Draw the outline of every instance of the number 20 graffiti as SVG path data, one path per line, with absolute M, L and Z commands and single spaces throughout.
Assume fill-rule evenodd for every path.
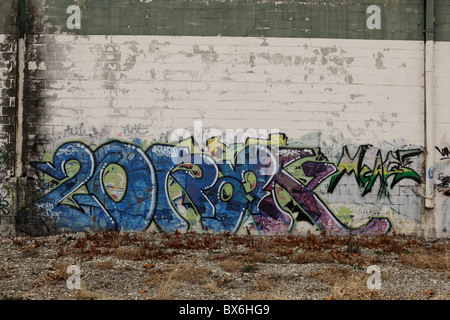
M 239 149 L 227 148 L 234 153 L 233 161 L 219 161 L 217 154 L 209 152 L 191 153 L 190 149 L 179 145 L 159 144 L 151 145 L 146 151 L 134 144 L 112 140 L 93 150 L 83 142 L 66 142 L 55 151 L 52 162 L 31 162 L 32 166 L 56 181 L 56 186 L 46 191 L 45 195 L 37 201 L 36 207 L 46 209 L 48 218 L 57 217 L 54 221 L 58 230 L 82 231 L 89 229 L 136 231 L 144 230 L 154 223 L 159 230 L 167 232 L 199 230 L 237 232 L 245 224 L 261 234 L 287 233 L 293 230 L 297 215 L 306 215 L 319 229 L 335 234 L 380 234 L 388 232 L 392 227 L 388 218 L 372 217 L 365 225 L 358 228 L 350 228 L 339 220 L 314 191 L 326 179 L 337 174 L 339 169 L 321 154 L 320 149 L 282 146 L 273 149 L 269 144 L 250 143 Z

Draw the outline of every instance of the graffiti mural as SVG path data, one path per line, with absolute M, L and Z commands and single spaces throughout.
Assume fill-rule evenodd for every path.
M 443 147 L 441 150 L 438 146 L 434 147 L 437 149 L 441 156 L 441 160 L 448 159 L 450 159 L 450 151 L 448 147 Z
M 374 146 L 371 145 L 364 145 L 359 147 L 357 151 L 353 157 L 349 156 L 349 149 L 345 146 L 338 164 L 338 173 L 332 177 L 329 186 L 329 192 L 333 192 L 337 184 L 344 174 L 350 175 L 353 174 L 358 184 L 362 191 L 360 195 L 364 196 L 371 191 L 376 181 L 380 180 L 380 187 L 377 195 L 380 197 L 389 195 L 388 187 L 392 188 L 403 179 L 411 179 L 420 184 L 421 178 L 415 171 L 407 166 L 411 163 L 410 159 L 422 153 L 420 149 L 401 150 L 389 151 L 384 161 L 380 150 L 378 150 L 375 158 L 375 162 L 372 168 L 363 163 L 367 151 Z M 388 179 L 393 177 L 389 186 Z
M 445 175 L 442 173 L 440 173 L 438 177 L 438 179 L 440 182 L 441 183 L 437 184 L 437 190 L 442 194 L 447 197 L 450 197 L 450 176 Z
M 388 218 L 379 216 L 373 217 L 363 226 L 353 228 L 340 221 L 315 190 L 328 179 L 329 185 L 328 191 L 332 192 L 343 175 L 354 173 L 358 183 L 363 189 L 363 194 L 370 192 L 376 180 L 380 180 L 383 187 L 387 186 L 387 179 L 392 180 L 390 187 L 407 178 L 420 183 L 420 178 L 408 165 L 408 159 L 421 153 L 418 149 L 389 152 L 385 161 L 378 155 L 373 169 L 360 165 L 368 146 L 362 146 L 354 157 L 350 156 L 347 148 L 343 148 L 343 153 L 337 165 L 329 161 L 318 147 L 290 147 L 284 134 L 270 135 L 269 140 L 249 139 L 243 144 L 224 145 L 215 138 L 211 138 L 204 149 L 194 144 L 192 137 L 177 144 L 156 143 L 144 148 L 137 144 L 116 140 L 112 140 L 94 148 L 80 141 L 72 141 L 61 144 L 55 151 L 51 162 L 32 162 L 31 166 L 43 174 L 45 185 L 42 196 L 34 205 L 40 209 L 41 218 L 53 222 L 56 231 L 76 231 L 106 229 L 130 231 L 142 231 L 153 225 L 159 230 L 164 232 L 185 231 L 223 231 L 235 233 L 245 228 L 261 234 L 291 233 L 297 221 L 306 220 L 320 230 L 334 234 L 358 234 L 375 235 L 390 232 L 392 225 Z M 23 210 L 18 215 L 18 221 L 25 221 L 31 210 Z
M 8 192 L 4 192 L 6 191 L 3 185 L 2 188 L 0 191 L 0 215 L 9 215 L 11 211 L 11 206 L 8 200 Z
M 10 156 L 8 154 L 4 149 L 0 149 L 0 216 L 2 215 L 6 216 L 11 214 L 12 210 L 10 202 L 14 199 L 14 190 L 8 181 L 9 175 L 7 172 L 7 165 Z

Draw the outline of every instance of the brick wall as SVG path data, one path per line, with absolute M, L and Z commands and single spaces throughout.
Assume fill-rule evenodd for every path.
M 15 195 L 15 189 L 9 179 L 14 174 L 15 154 L 15 137 L 16 105 L 16 59 L 17 37 L 16 18 L 15 13 L 17 9 L 16 1 L 9 0 L 0 2 L 0 233 L 9 234 L 14 231 L 13 225 L 14 223 L 13 211 Z
M 38 182 L 43 193 L 36 194 L 27 212 L 20 212 L 18 221 L 26 226 L 22 231 L 81 230 L 92 227 L 89 214 L 98 217 L 97 225 L 133 230 L 150 227 L 168 231 L 189 229 L 202 230 L 209 222 L 214 230 L 228 216 L 237 226 L 230 231 L 263 233 L 315 231 L 321 229 L 337 233 L 355 232 L 379 234 L 393 230 L 413 235 L 422 233 L 424 168 L 424 76 L 423 1 L 398 1 L 384 5 L 385 1 L 350 2 L 344 7 L 340 1 L 327 1 L 321 11 L 310 3 L 229 1 L 151 1 L 94 1 L 82 1 L 81 29 L 68 30 L 66 9 L 73 1 L 28 1 L 25 76 L 23 161 L 25 165 L 25 176 Z M 199 197 L 198 183 L 185 188 L 186 177 L 173 173 L 169 164 L 154 156 L 175 152 L 171 138 L 176 129 L 185 129 L 189 136 L 195 136 L 195 124 L 201 121 L 203 139 L 200 143 L 203 150 L 217 160 L 214 147 L 222 148 L 227 129 L 285 134 L 287 141 L 277 153 L 285 176 L 271 176 L 271 189 L 251 190 L 224 166 L 216 168 L 230 185 L 233 197 L 227 210 L 248 210 L 237 220 L 222 212 L 217 213 L 224 219 L 198 218 L 225 207 L 224 192 L 217 181 L 209 190 L 209 198 Z M 436 68 L 436 134 L 445 135 L 446 117 L 440 115 L 445 109 L 447 75 L 445 68 Z M 367 5 L 378 4 L 384 13 L 380 31 L 365 28 Z M 135 178 L 131 164 L 115 158 L 123 151 L 128 158 L 139 157 L 148 167 Z M 444 42 L 436 45 L 436 64 L 445 66 L 448 49 Z M 437 227 L 446 230 L 445 198 L 440 197 Z M 30 229 L 27 214 L 37 208 L 37 216 L 45 226 Z M 273 210 L 266 214 L 260 203 L 268 191 L 275 203 L 264 203 Z M 81 159 L 92 165 L 90 174 L 77 181 L 84 169 Z M 221 134 L 223 140 L 208 145 L 206 138 Z M 68 176 L 76 187 L 61 191 Z M 336 29 L 322 24 L 329 20 L 336 22 Z M 108 156 L 115 159 L 117 167 L 109 167 Z M 299 198 L 300 190 L 308 190 L 308 198 Z M 177 223 L 166 222 L 178 215 Z M 189 206 L 181 198 L 191 198 Z M 221 196 L 214 198 L 212 192 L 219 192 Z M 126 199 L 133 191 L 136 198 Z M 298 155 L 296 162 L 289 156 Z
M 423 72 L 422 43 L 366 40 L 343 40 L 260 38 L 192 37 L 138 36 L 98 36 L 41 35 L 28 38 L 28 49 L 43 60 L 28 61 L 27 66 L 31 94 L 27 104 L 36 106 L 26 112 L 25 117 L 29 132 L 27 153 L 30 161 L 48 159 L 62 142 L 75 139 L 88 142 L 97 146 L 110 139 L 140 140 L 144 146 L 157 142 L 170 142 L 170 135 L 176 128 L 185 128 L 193 133 L 194 122 L 201 120 L 204 132 L 213 128 L 225 133 L 227 129 L 276 129 L 287 135 L 290 144 L 306 147 L 320 147 L 327 157 L 338 164 L 344 146 L 349 145 L 354 153 L 360 145 L 371 144 L 382 150 L 384 162 L 389 151 L 421 145 L 423 137 L 423 94 L 421 76 Z M 378 201 L 378 181 L 371 192 L 361 198 L 356 179 L 344 177 L 339 187 L 329 194 L 326 183 L 317 190 L 326 200 L 329 207 L 343 211 L 342 206 L 349 201 L 358 206 L 355 210 L 355 225 L 364 224 L 377 208 L 377 215 L 390 215 L 397 225 L 410 233 L 417 232 L 414 222 L 420 220 L 421 210 L 420 198 L 415 196 L 420 185 L 414 182 L 396 185 L 389 195 L 391 206 L 386 206 L 387 197 Z M 366 165 L 373 169 L 376 158 L 375 153 L 365 158 Z M 422 168 L 418 157 L 414 163 L 417 173 Z M 374 203 L 371 210 L 362 210 L 367 202 Z M 36 174 L 35 168 L 30 168 L 30 175 Z
M 257 128 L 282 129 L 295 140 L 314 131 L 323 131 L 328 137 L 358 144 L 373 140 L 374 133 L 379 141 L 401 139 L 415 126 L 415 131 L 407 137 L 414 144 L 420 144 L 423 134 L 421 127 L 423 96 L 421 77 L 423 71 L 422 42 L 403 42 L 347 40 L 294 39 L 256 38 L 249 39 L 210 37 L 154 37 L 98 36 L 80 37 L 54 35 L 27 37 L 30 55 L 42 57 L 27 62 L 28 88 L 30 95 L 29 123 L 41 135 L 59 142 L 58 138 L 67 138 L 67 128 L 83 126 L 83 135 L 101 132 L 101 128 L 108 127 L 115 135 L 124 134 L 123 129 L 128 124 L 142 124 L 148 140 L 159 140 L 161 133 L 180 128 L 192 128 L 195 119 L 201 119 L 205 127 L 224 128 Z M 340 127 L 341 138 L 337 136 L 334 127 Z M 41 113 L 45 123 L 38 123 Z
M 3 151 L 1 156 L 2 160 L 1 168 L 2 172 L 8 170 L 13 172 L 14 164 L 15 121 L 15 107 L 16 93 L 15 89 L 16 69 L 16 53 L 15 36 L 10 34 L 0 34 L 0 89 L 1 93 L 0 106 L 1 110 L 0 123 L 1 128 L 0 139 L 1 150 Z
M 0 108 L 1 112 L 0 119 L 0 144 L 2 152 L 1 159 L 1 171 L 4 172 L 8 170 L 13 172 L 14 164 L 15 122 L 16 78 L 16 50 L 17 45 L 16 26 L 14 12 L 18 11 L 14 1 L 3 1 L 0 5 Z
M 450 121 L 450 117 L 448 113 L 448 109 L 450 98 L 449 90 L 450 84 L 450 66 L 448 58 L 448 53 L 450 49 L 450 42 L 435 42 L 435 61 L 434 65 L 435 69 L 435 101 L 434 112 L 435 122 L 434 126 L 435 144 L 434 154 L 435 158 L 435 167 L 434 178 L 436 202 L 436 214 L 432 224 L 436 230 L 443 230 L 442 235 L 448 235 L 450 231 L 450 204 L 448 201 L 450 194 L 448 191 L 450 184 L 448 178 L 450 175 L 450 155 L 448 151 L 450 150 L 450 140 L 448 136 L 448 130 Z

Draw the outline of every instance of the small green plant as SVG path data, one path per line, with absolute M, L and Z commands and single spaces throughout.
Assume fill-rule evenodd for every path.
M 257 271 L 257 267 L 253 265 L 247 265 L 243 267 L 241 271 L 244 273 L 250 273 L 255 272 Z
M 364 266 L 358 265 L 354 265 L 353 267 L 355 270 L 362 271 L 366 270 Z

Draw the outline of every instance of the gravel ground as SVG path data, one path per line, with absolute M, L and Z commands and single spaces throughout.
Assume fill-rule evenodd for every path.
M 38 237 L 20 236 L 0 236 L 0 299 L 9 300 L 221 300 L 449 300 L 449 272 L 448 255 L 450 243 L 449 238 L 428 242 L 403 236 L 357 237 L 336 237 L 309 234 L 305 236 L 250 236 L 223 234 L 174 233 L 170 234 L 151 232 L 147 233 L 81 232 Z M 381 281 L 381 289 L 368 289 L 368 283 L 376 274 L 368 273 L 368 266 L 379 266 Z M 80 271 L 79 284 L 75 281 L 77 274 L 68 271 L 68 266 L 77 265 Z

